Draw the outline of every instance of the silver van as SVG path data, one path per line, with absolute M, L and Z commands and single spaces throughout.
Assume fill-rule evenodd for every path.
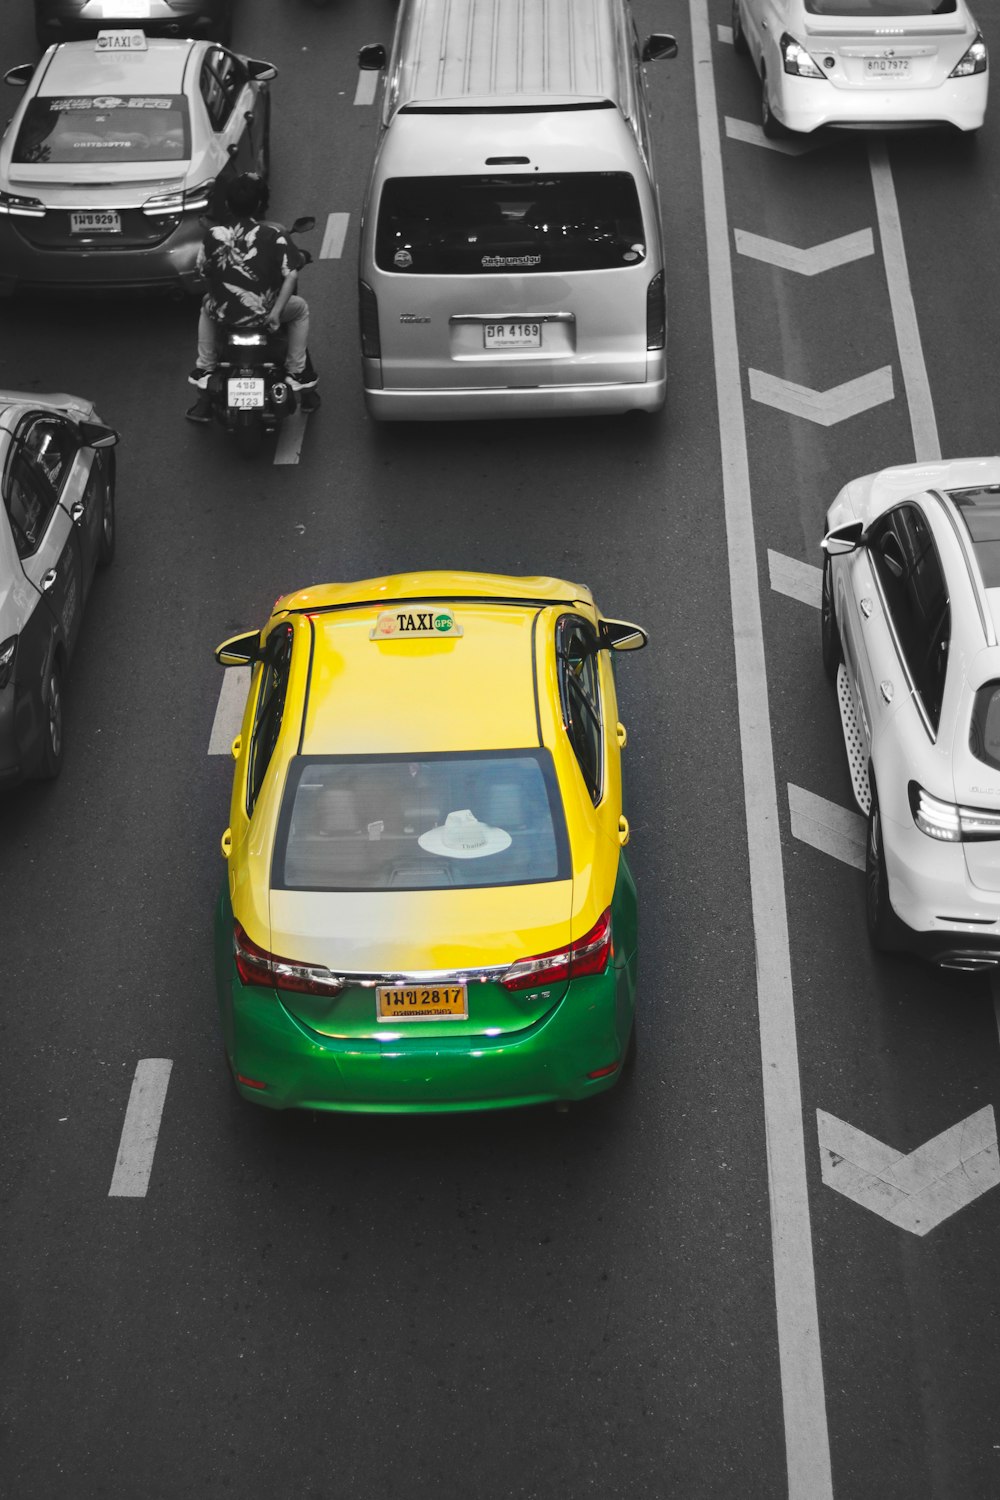
M 368 410 L 379 420 L 585 415 L 661 408 L 666 394 L 666 297 L 658 198 L 652 165 L 642 62 L 677 55 L 674 37 L 654 33 L 641 48 L 626 0 L 401 0 L 391 55 L 379 44 L 361 49 L 360 67 L 386 69 L 378 146 L 368 189 L 361 235 L 359 294 L 364 387 Z

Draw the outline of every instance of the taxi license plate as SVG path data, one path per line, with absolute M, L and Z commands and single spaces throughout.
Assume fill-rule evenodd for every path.
M 118 211 L 102 211 L 70 212 L 70 229 L 73 234 L 108 233 L 121 233 L 121 217 Z
M 444 1019 L 464 1019 L 468 1018 L 467 989 L 465 984 L 432 986 L 378 986 L 376 991 L 377 999 L 377 1018 L 378 1022 L 421 1021 Z
M 865 72 L 868 77 L 905 77 L 909 75 L 910 69 L 910 60 L 906 58 L 866 58 L 865 63 Z
M 240 409 L 255 409 L 264 407 L 264 391 L 265 383 L 263 378 L 249 377 L 235 377 L 228 380 L 228 406 Z
M 484 326 L 484 348 L 489 349 L 540 348 L 542 343 L 541 332 L 541 324 L 537 322 L 510 322 L 488 322 Z

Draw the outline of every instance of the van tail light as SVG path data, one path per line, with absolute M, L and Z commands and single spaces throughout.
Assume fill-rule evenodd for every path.
M 380 335 L 377 300 L 374 291 L 365 282 L 359 281 L 359 308 L 362 351 L 365 358 L 381 359 Z
M 611 911 L 609 907 L 586 934 L 564 948 L 553 950 L 515 962 L 499 980 L 507 991 L 523 990 L 538 985 L 603 973 L 613 952 Z
M 305 964 L 274 955 L 253 942 L 239 923 L 235 921 L 233 948 L 235 965 L 243 986 L 257 986 L 314 995 L 335 996 L 344 988 L 344 981 L 325 967 Z
M 661 270 L 650 280 L 647 291 L 646 314 L 647 350 L 657 350 L 665 348 L 666 330 L 666 297 L 664 272 Z

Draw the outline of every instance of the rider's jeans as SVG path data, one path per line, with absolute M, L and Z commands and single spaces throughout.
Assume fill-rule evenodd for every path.
M 306 300 L 297 294 L 289 298 L 282 312 L 280 322 L 287 330 L 287 348 L 285 366 L 288 373 L 295 376 L 303 372 L 305 366 L 309 327 L 309 309 Z M 213 370 L 217 362 L 218 325 L 208 314 L 203 301 L 199 318 L 198 335 L 197 365 L 199 369 Z

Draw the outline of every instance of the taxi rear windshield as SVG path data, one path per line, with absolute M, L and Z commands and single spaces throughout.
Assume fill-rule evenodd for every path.
M 805 0 L 805 11 L 811 15 L 864 19 L 921 17 L 954 13 L 957 8 L 957 0 Z
M 967 529 L 982 576 L 985 587 L 991 589 L 1000 587 L 1000 487 L 992 486 L 950 491 L 950 495 Z
M 404 890 L 532 884 L 569 878 L 568 842 L 554 769 L 547 750 L 332 758 L 298 757 L 290 764 L 272 866 L 273 889 L 331 891 Z
M 181 160 L 190 157 L 190 132 L 187 99 L 183 96 L 109 96 L 37 97 L 29 103 L 13 149 L 12 162 L 55 164 L 110 162 L 117 163 Z
M 534 174 L 403 178 L 388 179 L 382 191 L 376 235 L 376 262 L 380 269 L 408 274 L 509 274 L 613 268 L 640 262 L 647 254 L 637 188 L 633 177 L 624 171 L 543 176 Z

